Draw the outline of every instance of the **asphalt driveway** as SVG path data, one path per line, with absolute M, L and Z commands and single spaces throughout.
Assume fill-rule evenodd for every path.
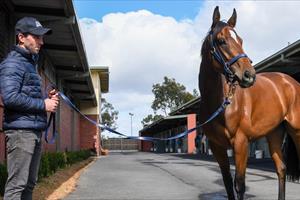
M 105 157 L 101 157 L 82 173 L 75 191 L 65 198 L 65 200 L 72 200 L 76 199 L 85 200 L 93 199 L 106 200 L 193 200 L 205 199 L 223 200 L 227 199 L 224 188 L 218 165 L 210 157 L 199 159 L 199 156 L 180 154 L 159 154 L 139 152 L 132 152 L 130 153 L 112 153 Z M 247 187 L 246 192 L 246 199 L 277 199 L 277 176 L 272 170 L 272 165 L 269 160 L 262 160 L 256 163 L 254 162 L 250 163 L 251 168 L 247 169 L 246 183 Z M 299 199 L 299 183 L 287 183 L 287 194 L 286 199 Z M 259 169 L 260 164 L 264 170 Z

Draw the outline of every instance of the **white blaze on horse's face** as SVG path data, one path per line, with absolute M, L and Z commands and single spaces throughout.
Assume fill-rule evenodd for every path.
M 233 30 L 229 30 L 230 35 L 238 44 L 239 42 L 236 34 Z

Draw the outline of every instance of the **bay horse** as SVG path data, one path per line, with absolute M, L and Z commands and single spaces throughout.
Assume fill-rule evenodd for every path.
M 233 200 L 237 197 L 240 200 L 244 199 L 245 187 L 245 178 L 248 156 L 248 145 L 252 141 L 265 136 L 269 145 L 270 154 L 275 164 L 276 170 L 278 177 L 278 199 L 282 200 L 285 199 L 285 187 L 286 177 L 290 177 L 293 180 L 299 180 L 300 130 L 300 84 L 291 77 L 282 73 L 273 72 L 256 74 L 255 70 L 251 63 L 251 61 L 245 53 L 242 47 L 242 40 L 234 29 L 237 17 L 235 8 L 231 17 L 227 22 L 220 21 L 220 15 L 219 8 L 216 7 L 213 14 L 213 20 L 210 31 L 204 40 L 201 50 L 202 61 L 201 61 L 199 77 L 199 87 L 201 94 L 200 111 L 200 121 L 204 121 L 212 115 L 222 103 L 225 99 L 231 103 L 212 121 L 203 126 L 203 130 L 209 141 L 210 147 L 217 162 L 220 168 L 227 194 L 228 199 Z M 227 155 L 227 149 L 233 148 L 235 164 L 235 176 L 233 181 L 230 171 L 229 159 Z M 284 156 L 282 149 L 283 140 L 285 143 L 285 151 L 288 156 Z

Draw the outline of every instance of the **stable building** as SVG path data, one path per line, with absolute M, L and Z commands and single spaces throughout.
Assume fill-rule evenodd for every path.
M 171 112 L 168 116 L 156 121 L 140 130 L 139 133 L 140 136 L 148 137 L 165 138 L 169 138 L 177 135 L 187 130 L 195 127 L 197 123 L 197 117 L 196 113 L 200 108 L 199 106 L 200 98 L 196 98 L 184 104 L 175 110 Z M 158 141 L 154 142 L 146 141 L 141 141 L 141 151 L 150 151 L 162 153 L 168 152 L 173 153 L 192 153 L 196 152 L 195 143 L 195 138 L 198 130 L 196 130 L 181 138 L 176 139 L 167 141 Z
M 76 17 L 74 6 L 72 0 L 45 0 L 41 1 L 31 0 L 2 0 L 0 3 L 0 37 L 1 41 L 0 46 L 0 62 L 2 61 L 15 43 L 15 39 L 14 26 L 18 19 L 27 16 L 34 17 L 40 21 L 44 26 L 53 29 L 52 35 L 44 37 L 44 45 L 41 50 L 39 62 L 39 72 L 41 76 L 44 90 L 51 84 L 55 84 L 61 93 L 62 91 L 81 112 L 97 122 L 100 122 L 101 94 L 108 92 L 109 72 L 108 67 L 89 67 L 85 49 L 81 36 L 77 18 Z M 100 129 L 89 122 L 77 112 L 72 109 L 62 99 L 56 115 L 56 126 L 58 134 L 56 138 L 55 144 L 43 144 L 43 151 L 75 151 L 83 149 L 89 149 L 94 151 L 96 155 L 100 155 Z M 5 161 L 5 143 L 4 134 L 0 133 L 0 162 Z

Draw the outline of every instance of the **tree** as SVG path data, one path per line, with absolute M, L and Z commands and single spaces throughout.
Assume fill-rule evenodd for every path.
M 161 84 L 154 84 L 152 90 L 153 93 L 155 97 L 155 98 L 151 106 L 155 113 L 156 111 L 160 110 L 164 113 L 165 117 L 171 111 L 175 109 L 181 105 L 191 100 L 197 96 L 198 96 L 198 94 L 196 90 L 193 91 L 194 94 L 192 94 L 187 91 L 186 90 L 185 86 L 181 84 L 176 82 L 174 78 L 172 78 L 164 77 L 164 82 Z
M 115 110 L 112 104 L 108 102 L 104 101 L 104 103 L 101 109 L 101 114 L 102 124 L 111 128 L 114 130 L 117 128 L 116 120 L 118 119 L 118 114 L 119 112 Z
M 198 92 L 194 89 L 192 94 L 187 91 L 186 90 L 185 86 L 181 84 L 176 82 L 174 78 L 172 78 L 164 77 L 164 81 L 162 84 L 158 83 L 153 85 L 152 87 L 152 91 L 154 95 L 154 100 L 151 107 L 154 111 L 154 115 L 150 114 L 141 121 L 144 127 L 164 117 L 162 115 L 156 113 L 160 112 L 164 114 L 165 117 L 171 111 L 175 109 L 181 105 L 189 101 L 198 96 L 199 96 Z
M 162 115 L 158 115 L 154 114 L 155 115 L 149 114 L 148 116 L 144 118 L 141 122 L 143 126 L 144 127 L 145 127 L 151 124 L 151 123 L 160 119 L 164 117 Z

